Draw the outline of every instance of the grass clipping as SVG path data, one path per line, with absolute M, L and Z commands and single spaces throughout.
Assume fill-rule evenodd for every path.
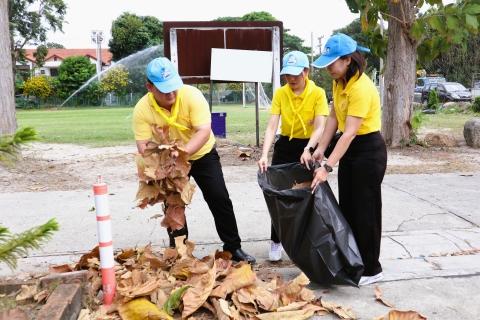
M 137 206 L 143 209 L 148 205 L 152 206 L 159 202 L 166 203 L 165 216 L 161 224 L 163 227 L 178 230 L 183 228 L 185 224 L 185 206 L 190 204 L 196 186 L 190 183 L 188 175 L 191 165 L 188 161 L 189 156 L 185 149 L 185 143 L 180 139 L 170 139 L 168 126 L 159 127 L 154 124 L 152 127 L 153 135 L 156 141 L 149 141 L 143 154 L 137 153 L 135 156 L 138 172 L 137 174 L 140 179 L 139 186 L 135 200 L 140 200 Z M 178 151 L 178 157 L 172 159 L 171 152 Z

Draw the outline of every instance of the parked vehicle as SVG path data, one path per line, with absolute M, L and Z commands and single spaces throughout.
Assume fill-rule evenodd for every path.
M 447 82 L 445 78 L 437 74 L 430 74 L 425 76 L 417 78 L 415 85 L 414 92 L 414 102 L 416 102 L 420 103 L 423 101 L 422 96 L 423 87 L 431 83 L 442 83 Z
M 431 74 L 424 77 L 417 78 L 415 86 L 414 92 L 418 92 L 421 93 L 423 89 L 427 84 L 434 83 L 443 83 L 447 81 L 444 77 L 440 76 L 437 74 Z
M 472 98 L 472 93 L 461 84 L 456 82 L 445 82 L 441 83 L 432 83 L 428 84 L 423 88 L 422 93 L 421 100 L 423 104 L 427 104 L 429 100 L 430 91 L 434 89 L 437 93 L 440 102 L 462 101 L 467 102 L 471 102 Z
M 476 97 L 480 96 L 480 82 L 476 82 L 471 90 L 472 95 L 472 99 L 473 101 Z

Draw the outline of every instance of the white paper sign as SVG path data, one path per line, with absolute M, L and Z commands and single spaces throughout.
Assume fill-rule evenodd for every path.
M 236 50 L 230 49 L 220 49 L 212 48 L 211 63 L 211 72 L 210 74 L 211 80 L 248 82 L 255 82 L 272 83 L 273 53 L 269 51 Z

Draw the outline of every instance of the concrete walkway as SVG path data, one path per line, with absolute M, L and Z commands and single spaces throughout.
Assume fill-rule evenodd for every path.
M 394 304 L 396 310 L 416 310 L 429 319 L 479 319 L 480 313 L 480 173 L 464 173 L 401 175 L 386 175 L 383 186 L 383 233 L 381 257 L 385 278 L 378 284 L 384 292 L 384 298 Z M 90 211 L 94 205 L 93 190 L 78 191 L 11 193 L 0 194 L 2 223 L 14 233 L 23 231 L 30 226 L 41 224 L 54 216 L 62 228 L 44 248 L 43 252 L 32 252 L 31 257 L 22 259 L 15 274 L 2 265 L 0 277 L 11 276 L 23 271 L 33 273 L 47 272 L 49 266 L 76 261 L 81 253 L 91 251 L 97 244 L 95 211 Z M 270 226 L 269 217 L 263 195 L 256 181 L 256 169 L 252 167 L 223 167 L 227 181 L 238 181 L 227 184 L 234 206 L 244 250 L 253 255 L 259 263 L 266 263 L 268 257 Z M 135 207 L 136 185 L 109 190 L 110 213 L 112 218 L 113 240 L 115 248 L 143 246 L 151 242 L 155 245 L 168 244 L 166 231 L 159 225 L 160 221 L 148 219 L 161 211 L 160 206 L 141 210 Z M 314 290 L 317 297 L 343 305 L 353 307 L 352 311 L 363 320 L 387 314 L 392 309 L 375 300 L 374 284 L 359 288 L 340 286 L 328 286 L 312 283 L 309 288 Z M 198 190 L 187 213 L 190 240 L 197 243 L 194 255 L 201 258 L 222 247 L 215 230 L 212 217 Z M 302 271 L 296 268 L 276 268 L 275 263 L 269 263 L 270 267 L 283 274 L 285 281 L 295 277 Z M 336 191 L 336 177 L 333 173 L 329 180 L 332 187 Z M 332 315 L 320 319 L 339 319 Z M 289 261 L 284 253 L 283 261 Z

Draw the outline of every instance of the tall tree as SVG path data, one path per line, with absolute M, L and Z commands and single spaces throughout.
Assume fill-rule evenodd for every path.
M 289 34 L 290 29 L 283 28 L 283 47 L 284 53 L 297 50 L 309 54 L 311 53 L 311 49 L 303 45 L 304 40 L 294 35 Z M 241 17 L 222 17 L 212 20 L 215 21 L 279 21 L 268 12 L 263 11 L 257 12 L 254 11 L 246 14 Z
M 23 49 L 25 45 L 36 45 L 43 43 L 47 40 L 47 32 L 50 30 L 63 32 L 62 28 L 67 7 L 63 0 L 8 0 L 8 13 L 10 24 L 11 48 L 13 74 L 15 74 L 15 68 L 17 60 L 21 62 L 25 61 L 25 50 Z
M 35 56 L 36 63 L 36 67 L 38 68 L 43 67 L 45 63 L 45 59 L 48 54 L 48 48 L 44 45 L 39 45 L 36 50 L 33 54 L 34 58 Z
M 3 76 L 0 76 L 0 136 L 6 134 L 13 134 L 17 129 L 17 124 L 14 99 L 14 83 L 12 69 L 12 56 L 10 51 L 9 22 L 7 12 L 7 0 L 0 0 L 0 73 Z
M 65 47 L 61 44 L 60 44 L 53 42 L 48 42 L 46 45 L 47 48 L 50 49 L 65 49 Z
M 147 48 L 163 43 L 163 22 L 152 16 L 138 16 L 134 14 L 126 12 L 124 13 L 112 22 L 111 33 L 112 37 L 109 41 L 109 51 L 113 54 L 112 59 L 114 61 L 118 61 L 130 55 Z
M 92 64 L 88 58 L 84 56 L 73 56 L 65 58 L 61 64 L 58 69 L 58 81 L 56 89 L 59 97 L 63 98 L 67 98 L 83 85 L 91 78 L 96 74 L 96 69 L 95 64 Z
M 360 13 L 363 29 L 368 31 L 372 37 L 371 46 L 373 52 L 384 58 L 386 50 L 385 93 L 382 117 L 382 134 L 388 145 L 395 147 L 409 140 L 413 133 L 411 122 L 413 114 L 413 92 L 417 55 L 419 60 L 429 60 L 435 58 L 440 52 L 448 50 L 452 44 L 459 44 L 466 51 L 469 33 L 477 33 L 480 20 L 480 0 L 466 0 L 453 4 L 443 5 L 442 0 L 423 0 L 419 1 L 403 0 L 345 0 L 351 11 Z M 386 48 L 384 39 L 379 35 L 377 24 L 380 16 L 388 21 L 388 44 Z M 415 15 L 425 3 L 438 9 L 423 16 Z
M 366 47 L 369 45 L 369 39 L 367 35 L 363 32 L 362 28 L 362 24 L 360 19 L 356 19 L 350 23 L 350 24 L 343 28 L 337 29 L 332 32 L 332 35 L 339 33 L 343 33 L 348 35 L 354 39 L 360 45 Z M 380 58 L 372 53 L 365 52 L 363 54 L 367 62 L 367 66 L 368 70 L 372 70 L 374 67 L 378 72 L 380 67 Z

